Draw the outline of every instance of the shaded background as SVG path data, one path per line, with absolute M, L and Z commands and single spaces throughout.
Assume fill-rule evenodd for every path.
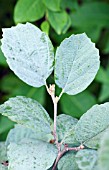
M 70 96 L 66 94 L 63 95 L 59 103 L 58 114 L 65 113 L 73 116 L 79 118 L 85 112 L 93 105 L 97 103 L 103 103 L 109 100 L 109 0 L 48 0 L 0 0 L 0 40 L 2 37 L 2 32 L 1 28 L 7 28 L 15 25 L 19 23 L 31 22 L 37 26 L 43 31 L 47 33 L 52 41 L 55 47 L 56 48 L 64 38 L 68 37 L 72 34 L 76 34 L 85 32 L 91 39 L 96 45 L 96 46 L 100 51 L 101 62 L 101 66 L 99 71 L 95 79 L 91 85 L 83 92 L 79 94 L 74 96 Z M 9 68 L 2 53 L 0 48 L 0 103 L 2 103 L 11 97 L 19 95 L 23 95 L 35 99 L 41 103 L 46 109 L 53 119 L 53 106 L 50 98 L 46 91 L 45 87 L 37 88 L 30 87 L 20 80 L 14 74 Z M 13 126 L 14 123 L 4 117 L 0 115 L 0 140 L 5 140 L 8 132 Z M 52 75 L 47 80 L 48 84 L 55 82 Z M 59 94 L 60 90 L 57 86 L 56 89 L 57 94 Z

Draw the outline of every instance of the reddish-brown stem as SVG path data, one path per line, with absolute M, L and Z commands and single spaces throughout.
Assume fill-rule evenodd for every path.
M 68 147 L 68 145 L 65 145 L 63 150 L 58 152 L 58 155 L 56 159 L 53 167 L 52 170 L 56 170 L 57 165 L 60 159 L 66 152 L 71 151 L 78 151 L 85 148 L 83 147 L 85 146 L 81 145 L 78 147 Z

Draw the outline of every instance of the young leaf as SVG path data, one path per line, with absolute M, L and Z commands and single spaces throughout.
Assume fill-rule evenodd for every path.
M 48 142 L 52 139 L 53 139 L 53 136 L 49 134 L 41 133 L 37 133 L 32 130 L 29 128 L 27 128 L 21 125 L 15 125 L 15 128 L 11 129 L 10 132 L 9 132 L 5 143 L 7 147 L 10 143 L 16 143 L 16 144 L 21 141 L 21 140 L 26 138 L 27 139 L 33 139 L 35 140 L 40 139 L 40 140 Z
M 48 10 L 48 20 L 50 23 L 52 27 L 53 27 L 57 34 L 59 34 L 64 33 L 62 34 L 66 33 L 66 32 L 70 26 L 71 22 L 70 23 L 70 19 L 68 15 L 65 11 L 55 12 L 51 12 L 53 11 Z
M 50 119 L 48 114 L 44 108 L 35 100 L 21 96 L 16 96 L 18 97 L 11 98 L 6 102 L 4 104 L 0 105 L 0 113 L 12 120 L 16 122 L 32 129 L 37 132 L 48 133 L 52 132 L 51 131 L 50 126 Z
M 19 78 L 28 84 L 34 87 L 39 87 L 43 85 L 44 85 L 46 80 L 53 70 L 53 62 L 54 60 L 53 47 L 51 42 L 47 35 L 41 31 L 40 30 L 40 29 L 33 25 L 29 23 L 25 23 L 27 24 L 19 24 L 16 26 L 11 28 L 5 29 L 3 29 L 3 35 L 2 44 L 1 48 L 7 60 L 7 62 L 9 66 Z
M 109 170 L 109 129 L 104 135 L 103 137 L 102 135 L 101 146 L 99 152 L 98 151 L 99 155 L 98 153 L 99 157 L 98 162 L 99 166 L 99 170 Z
M 46 33 L 48 36 L 49 32 L 50 26 L 48 21 L 44 21 L 43 23 L 42 21 L 41 27 L 42 31 Z
M 55 67 L 55 81 L 58 86 L 62 88 L 64 92 L 68 94 L 73 95 L 77 94 L 86 89 L 88 85 L 92 82 L 99 68 L 99 63 L 100 65 L 99 58 L 99 54 L 98 49 L 95 48 L 95 44 L 91 42 L 89 38 L 85 35 L 87 34 L 80 34 L 78 35 L 73 35 L 63 41 L 59 47 L 58 47 L 56 52 Z
M 8 152 L 9 166 L 9 170 L 46 170 L 50 168 L 53 164 L 57 155 L 57 150 L 54 145 L 38 140 L 26 140 L 25 138 L 25 140 L 19 143 L 20 144 L 11 143 L 8 148 Z
M 30 21 L 32 22 L 38 20 L 43 17 L 45 12 L 45 8 L 42 2 L 42 0 L 18 0 L 18 1 L 15 7 L 14 15 L 14 19 L 15 23 L 24 22 Z
M 47 8 L 53 11 L 60 11 L 60 6 L 61 0 L 43 0 L 43 2 Z
M 106 104 L 96 105 L 94 106 L 83 115 L 78 122 L 75 128 L 76 138 L 80 143 L 85 143 L 86 146 L 87 144 L 87 142 L 93 140 L 93 138 L 94 138 L 98 135 L 99 135 L 105 131 L 109 128 L 109 103 L 104 103 Z M 94 146 L 95 148 L 95 143 Z
M 96 165 L 98 156 L 97 153 L 97 151 L 89 149 L 83 149 L 85 150 L 81 150 L 77 152 L 76 157 L 76 161 L 78 165 L 78 167 L 82 170 L 93 170 Z
M 70 152 L 68 153 L 60 159 L 59 163 L 58 164 L 58 170 L 79 170 L 78 166 L 75 160 L 75 154 L 72 152 Z
M 77 143 L 76 139 L 75 138 L 75 126 L 78 121 L 77 119 L 70 116 L 68 115 L 62 114 L 58 116 L 57 119 L 57 128 L 58 140 L 61 140 L 65 143 Z

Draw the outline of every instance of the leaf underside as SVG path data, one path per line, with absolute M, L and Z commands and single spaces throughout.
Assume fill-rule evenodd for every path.
M 54 58 L 53 47 L 51 42 L 47 35 L 38 28 L 30 23 L 25 23 L 27 24 L 19 24 L 16 26 L 11 28 L 3 29 L 3 35 L 2 44 L 1 48 L 7 60 L 7 62 L 11 70 L 13 70 L 16 75 L 23 81 L 28 84 L 34 87 L 39 87 L 46 84 L 45 83 L 46 80 L 52 72 L 53 70 L 53 64 Z
M 95 44 L 91 42 L 91 40 L 87 37 L 85 33 L 77 35 L 72 35 L 64 40 L 57 49 L 56 53 L 55 64 L 55 81 L 58 86 L 62 88 L 64 92 L 70 94 L 70 95 L 74 95 L 79 93 L 86 89 L 88 85 L 92 82 L 99 68 L 99 63 L 100 65 L 99 58 L 99 54 L 98 49 L 95 48 Z
M 48 114 L 44 108 L 35 100 L 21 96 L 16 96 L 18 97 L 11 98 L 6 102 L 4 104 L 0 105 L 0 113 L 5 116 L 6 116 L 10 119 L 16 122 L 32 129 L 37 132 L 44 133 L 49 133 L 51 132 L 50 125 L 50 119 Z
M 57 150 L 54 145 L 38 140 L 30 140 L 26 139 L 22 141 L 18 143 L 20 144 L 11 143 L 8 148 L 8 158 L 10 163 L 9 164 L 9 170 L 20 170 L 18 169 L 25 170 L 46 170 L 52 166 L 56 157 L 57 153 Z
M 96 137 L 96 146 L 98 142 L 98 146 L 99 144 L 101 134 L 100 136 L 100 134 L 106 131 L 109 127 L 109 104 L 107 101 L 107 103 L 99 105 L 96 105 L 94 106 L 83 115 L 78 122 L 76 126 L 76 130 L 75 131 L 76 135 L 76 139 L 81 143 L 83 143 L 87 145 L 87 141 L 88 142 L 92 140 Z M 95 142 L 94 145 L 91 141 L 92 148 L 95 147 Z M 99 134 L 99 138 L 98 136 Z

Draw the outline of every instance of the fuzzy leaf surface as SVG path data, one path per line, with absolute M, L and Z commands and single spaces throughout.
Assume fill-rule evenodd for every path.
M 14 128 L 9 131 L 11 132 L 9 132 L 5 143 L 7 147 L 10 143 L 16 143 L 16 144 L 22 140 L 26 138 L 27 139 L 32 139 L 36 140 L 39 139 L 43 141 L 49 142 L 53 137 L 52 135 L 43 133 L 37 133 L 31 129 L 23 126 L 21 125 L 16 124 Z
M 8 167 L 1 164 L 0 165 L 0 170 L 8 170 Z
M 58 170 L 68 170 L 66 169 L 71 170 L 79 170 L 78 166 L 75 159 L 75 153 L 71 152 L 69 153 L 68 153 L 61 158 L 58 164 Z
M 77 142 L 75 138 L 75 125 L 77 124 L 78 120 L 75 118 L 74 118 L 71 116 L 63 114 L 62 114 L 58 116 L 57 119 L 57 130 L 58 138 L 59 140 L 63 140 L 64 143 L 75 143 Z
M 6 150 L 5 142 L 0 142 L 0 165 L 3 161 L 7 161 L 7 157 Z
M 45 83 L 46 80 L 52 72 L 53 70 L 53 64 L 54 58 L 53 47 L 51 42 L 47 35 L 38 28 L 30 23 L 25 23 L 27 24 L 19 24 L 16 26 L 11 28 L 3 29 L 3 35 L 2 44 L 1 48 L 7 60 L 7 62 L 11 70 L 13 70 L 16 75 L 23 81 L 28 84 L 34 87 L 39 87 L 46 84 Z
M 18 97 L 11 98 L 7 101 L 4 104 L 0 105 L 0 113 L 5 116 L 6 116 L 13 121 L 14 121 L 25 126 L 30 128 L 37 132 L 43 133 L 49 133 L 51 132 L 50 127 L 50 119 L 48 114 L 44 108 L 43 108 L 41 104 L 40 104 L 35 100 L 21 96 L 16 96 Z
M 96 165 L 98 156 L 97 153 L 97 151 L 89 149 L 83 149 L 85 150 L 81 150 L 77 152 L 76 157 L 76 161 L 78 165 L 78 167 L 82 170 L 93 170 Z
M 87 142 L 92 140 L 95 136 L 96 137 L 107 130 L 109 127 L 109 104 L 107 101 L 107 103 L 99 105 L 96 105 L 94 106 L 83 115 L 78 122 L 75 129 L 76 137 L 77 140 L 81 143 L 81 142 L 87 145 Z M 99 141 L 99 138 L 98 139 Z M 94 145 L 95 147 L 95 144 Z
M 5 166 L 1 164 L 2 163 L 6 161 L 7 161 L 7 153 L 6 149 L 5 142 L 0 142 L 0 166 L 0 170 L 7 170 L 9 169 Z
M 107 128 L 105 129 L 107 130 L 105 130 L 92 138 L 90 138 L 92 139 L 86 142 L 85 143 L 86 146 L 93 149 L 99 149 L 100 147 L 100 142 L 103 136 L 109 129 L 109 127 Z
M 98 153 L 99 153 L 99 158 L 98 162 L 99 166 L 99 170 L 108 170 L 109 168 L 109 130 L 102 136 L 101 145 L 101 146 Z
M 55 81 L 58 86 L 62 88 L 65 93 L 72 95 L 78 94 L 79 93 L 86 89 L 93 80 L 94 79 L 97 72 L 98 71 L 100 62 L 99 61 L 99 54 L 98 49 L 95 48 L 95 44 L 91 42 L 91 40 L 87 37 L 85 33 L 77 35 L 72 35 L 64 40 L 57 49 L 56 53 L 55 64 Z
M 8 148 L 8 156 L 10 164 L 9 165 L 9 170 L 20 170 L 18 169 L 27 170 L 46 170 L 50 168 L 53 164 L 55 160 L 57 154 L 57 150 L 54 145 L 38 140 L 30 140 L 26 139 L 22 141 L 19 144 L 11 143 Z

